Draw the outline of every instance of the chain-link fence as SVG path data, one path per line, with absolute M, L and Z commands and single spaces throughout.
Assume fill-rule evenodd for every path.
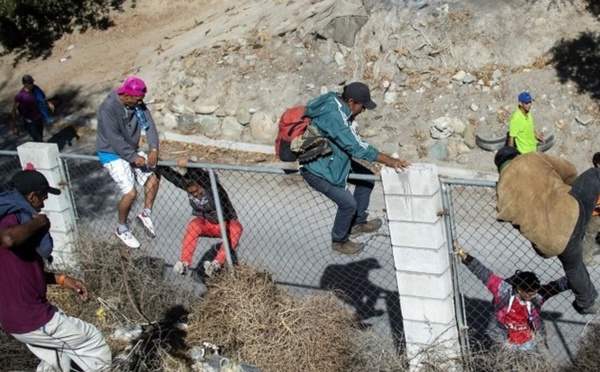
M 17 171 L 21 169 L 19 161 L 18 153 L 15 151 L 0 151 L 0 191 L 7 190 L 9 182 L 13 174 Z
M 296 296 L 304 296 L 321 290 L 335 290 L 346 304 L 355 311 L 363 326 L 373 328 L 389 345 L 400 349 L 403 341 L 401 312 L 388 227 L 385 215 L 381 183 L 377 179 L 369 207 L 370 216 L 380 218 L 385 222 L 379 233 L 361 236 L 356 239 L 368 244 L 365 250 L 355 257 L 336 255 L 331 249 L 331 229 L 336 209 L 335 205 L 321 194 L 311 189 L 298 174 L 276 169 L 270 169 L 202 164 L 189 166 L 213 170 L 230 197 L 244 230 L 238 246 L 232 253 L 233 259 L 259 266 L 273 272 L 277 283 Z M 132 221 L 143 210 L 143 190 L 138 185 L 138 196 L 129 216 L 131 230 L 141 243 L 140 253 L 164 260 L 166 280 L 194 289 L 200 294 L 205 289 L 202 280 L 202 262 L 213 259 L 222 239 L 200 237 L 192 266 L 197 268 L 198 275 L 179 276 L 171 268 L 180 259 L 182 241 L 186 227 L 192 216 L 186 192 L 177 188 L 163 177 L 153 209 L 156 237 L 152 239 L 144 235 L 143 229 Z M 71 193 L 76 206 L 79 232 L 103 235 L 108 239 L 116 239 L 117 207 L 121 195 L 115 183 L 94 156 L 60 154 L 69 179 Z M 159 166 L 171 166 L 175 164 L 160 162 Z
M 499 276 L 507 278 L 514 274 L 516 270 L 531 271 L 535 272 L 543 284 L 564 276 L 564 272 L 557 258 L 544 259 L 536 254 L 527 240 L 509 223 L 502 223 L 496 220 L 496 194 L 494 182 L 481 182 L 447 179 L 442 181 L 444 191 L 445 205 L 449 206 L 449 224 L 452 235 L 463 248 Z M 480 281 L 456 257 L 454 261 L 457 277 L 455 285 L 459 312 L 464 314 L 458 318 L 460 328 L 468 330 L 465 339 L 471 350 L 477 350 L 489 343 L 486 331 L 493 309 L 491 302 L 492 296 L 484 284 Z M 566 361 L 572 360 L 580 341 L 587 319 L 578 314 L 571 306 L 574 296 L 569 290 L 547 300 L 543 306 L 541 316 L 544 322 L 546 333 L 545 341 L 551 354 L 562 358 Z M 588 268 L 593 282 L 598 282 L 599 270 L 595 268 Z

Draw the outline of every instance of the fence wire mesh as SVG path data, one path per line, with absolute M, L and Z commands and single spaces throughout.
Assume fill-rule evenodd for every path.
M 517 270 L 536 272 L 542 284 L 564 276 L 564 272 L 557 258 L 544 259 L 536 254 L 527 240 L 510 224 L 496 221 L 496 198 L 495 183 L 477 184 L 447 179 L 443 181 L 445 204 L 450 206 L 449 214 L 452 237 L 471 255 L 475 257 L 496 274 L 504 278 L 510 277 Z M 474 276 L 456 257 L 454 262 L 457 280 L 455 284 L 457 303 L 465 317 L 458 320 L 462 329 L 468 329 L 466 338 L 471 351 L 477 351 L 489 346 L 490 341 L 486 334 L 486 329 L 494 311 L 491 302 L 492 297 L 485 285 Z M 541 316 L 543 320 L 546 332 L 545 342 L 551 355 L 558 356 L 568 362 L 572 361 L 586 326 L 586 320 L 570 306 L 575 297 L 569 290 L 547 300 L 543 306 Z M 598 282 L 600 271 L 596 268 L 588 268 L 593 282 Z
M 9 186 L 9 182 L 11 178 L 14 173 L 21 169 L 21 168 L 17 151 L 0 151 L 0 191 L 7 190 Z
M 355 311 L 363 326 L 372 328 L 385 342 L 401 351 L 403 341 L 401 312 L 388 227 L 385 217 L 382 187 L 378 180 L 371 198 L 370 217 L 379 217 L 385 222 L 379 233 L 360 236 L 357 240 L 367 243 L 367 248 L 357 256 L 351 257 L 335 255 L 331 249 L 331 229 L 336 208 L 333 203 L 307 185 L 299 174 L 287 174 L 281 170 L 268 170 L 256 168 L 208 165 L 201 165 L 214 170 L 230 198 L 244 230 L 238 246 L 232 253 L 233 259 L 249 263 L 273 271 L 276 282 L 295 296 L 305 296 L 317 291 L 334 290 L 347 305 Z M 163 177 L 153 209 L 153 217 L 157 236 L 152 239 L 145 236 L 142 230 L 132 219 L 143 210 L 143 190 L 138 186 L 138 195 L 130 214 L 130 228 L 141 243 L 140 254 L 162 259 L 165 263 L 165 279 L 201 294 L 205 288 L 202 281 L 202 262 L 213 259 L 222 239 L 200 237 L 192 265 L 200 275 L 179 276 L 171 268 L 179 260 L 183 236 L 192 215 L 186 192 L 177 188 Z M 121 195 L 116 185 L 95 157 L 65 154 L 61 154 L 77 211 L 79 232 L 104 236 L 109 239 L 116 239 L 117 207 Z M 158 163 L 163 167 L 174 163 Z

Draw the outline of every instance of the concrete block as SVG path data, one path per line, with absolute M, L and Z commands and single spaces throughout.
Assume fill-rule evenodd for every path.
M 430 249 L 394 246 L 393 247 L 393 251 L 395 268 L 400 271 L 417 272 L 440 275 L 446 271 L 450 265 L 449 253 L 445 241 L 441 246 L 436 249 Z
M 54 232 L 51 228 L 50 233 L 51 234 L 54 244 L 54 250 L 59 250 L 63 249 L 63 246 L 69 245 L 73 244 L 75 240 L 74 239 L 73 237 L 74 235 L 67 232 L 54 230 Z
M 458 342 L 446 341 L 441 344 L 431 345 L 411 343 L 406 345 L 406 354 L 409 359 L 409 370 L 412 371 L 430 370 L 430 365 L 424 365 L 423 362 L 427 360 L 429 355 L 444 355 L 448 357 L 443 365 L 440 365 L 439 359 L 436 366 L 438 370 L 443 370 L 449 372 L 464 372 L 464 366 L 461 365 L 461 359 L 457 357 L 460 355 L 460 346 Z
M 58 166 L 58 156 L 59 152 L 58 147 L 55 143 L 42 143 L 28 142 L 17 147 L 19 157 L 22 168 L 25 168 L 28 163 L 30 163 L 37 169 L 52 169 Z
M 434 223 L 421 223 L 409 222 L 389 221 L 390 238 L 393 246 L 420 247 L 434 249 L 440 247 L 446 240 L 443 219 L 439 219 Z
M 408 320 L 419 321 L 427 323 L 446 324 L 452 322 L 455 318 L 455 311 L 453 298 L 451 295 L 443 299 L 435 299 L 420 297 L 415 297 L 404 295 L 401 298 L 402 316 L 404 320 Z
M 438 177 L 437 166 L 434 164 L 413 164 L 408 170 L 397 173 L 396 171 L 390 168 L 384 168 L 381 173 L 382 182 L 385 195 L 412 195 L 431 196 L 438 192 L 440 188 L 440 183 Z
M 439 275 L 397 271 L 396 274 L 399 293 L 401 298 L 405 295 L 419 297 L 438 299 L 444 299 L 451 295 L 452 291 L 452 278 L 450 268 L 446 271 Z
M 458 332 L 456 323 L 454 320 L 446 324 L 426 323 L 426 322 L 407 320 L 403 321 L 405 339 L 407 344 L 428 345 L 428 347 L 432 347 L 434 345 L 454 345 L 458 339 Z
M 443 208 L 440 194 L 439 192 L 431 196 L 412 196 L 386 195 L 385 200 L 387 213 L 389 221 L 402 221 L 425 222 L 433 223 L 441 218 L 437 214 L 444 209 Z
M 67 192 L 66 188 L 58 188 L 62 191 L 61 195 L 55 195 L 49 194 L 48 199 L 45 200 L 44 205 L 43 212 L 58 212 L 63 211 L 70 208 L 65 192 Z
M 48 213 L 48 218 L 50 219 L 51 227 L 50 231 L 64 232 L 68 232 L 75 231 L 75 227 L 76 223 L 73 219 L 68 209 L 62 211 L 56 212 L 52 212 Z

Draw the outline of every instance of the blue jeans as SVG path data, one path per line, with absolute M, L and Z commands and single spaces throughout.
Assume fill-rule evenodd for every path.
M 577 201 L 579 205 L 579 217 L 573 232 L 565 249 L 558 257 L 562 264 L 571 288 L 575 295 L 575 302 L 577 306 L 584 309 L 593 305 L 598 295 L 593 283 L 591 282 L 588 271 L 583 262 L 583 238 L 597 200 L 600 194 L 600 168 L 591 168 L 580 174 L 574 182 L 570 193 Z
M 349 180 L 347 182 L 355 185 L 354 195 L 346 188 L 334 185 L 322 178 L 311 173 L 307 169 L 302 169 L 302 175 L 306 182 L 313 188 L 337 204 L 338 208 L 332 230 L 332 242 L 343 242 L 348 240 L 351 227 L 355 224 L 362 224 L 367 222 L 368 213 L 366 211 L 369 205 L 371 193 L 374 187 L 374 181 L 356 180 Z M 369 169 L 352 160 L 351 166 L 352 172 L 360 174 L 374 174 Z

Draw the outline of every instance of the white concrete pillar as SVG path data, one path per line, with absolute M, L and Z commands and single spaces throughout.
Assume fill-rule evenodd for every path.
M 66 183 L 61 174 L 58 156 L 59 152 L 57 144 L 28 142 L 18 147 L 17 149 L 21 166 L 24 169 L 31 167 L 43 174 L 49 182 L 50 186 L 55 187 L 61 190 L 61 195 L 50 195 L 45 202 L 45 206 L 42 212 L 48 215 L 51 224 L 50 233 L 53 239 L 54 243 L 53 257 L 54 261 L 53 265 L 57 267 L 73 267 L 75 263 L 72 253 L 76 239 L 76 223 L 69 199 L 69 195 Z
M 382 178 L 394 259 L 403 319 L 404 331 L 408 355 L 411 359 L 411 369 L 419 370 L 422 352 L 433 345 L 438 353 L 445 349 L 449 354 L 458 355 L 459 349 L 458 333 L 455 317 L 451 269 L 443 218 L 437 214 L 443 210 L 437 166 L 433 164 L 413 164 L 406 172 L 396 173 L 393 169 L 387 168 L 382 171 Z

